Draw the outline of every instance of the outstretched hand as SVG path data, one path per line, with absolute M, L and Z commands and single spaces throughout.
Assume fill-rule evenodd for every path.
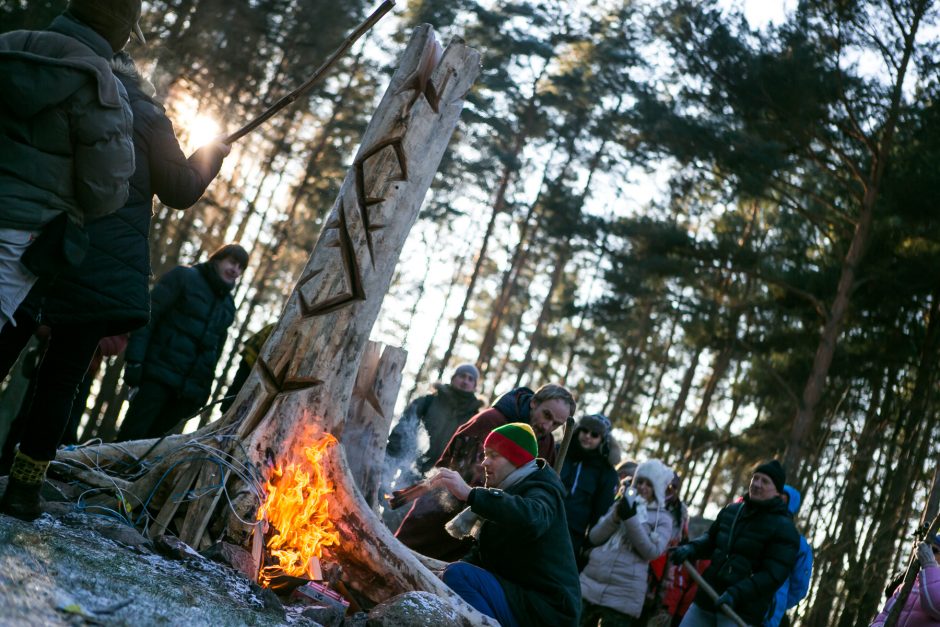
M 469 495 L 471 488 L 463 479 L 459 473 L 447 468 L 441 468 L 429 481 L 430 485 L 435 488 L 440 487 L 446 488 L 453 496 L 461 501 L 466 501 Z

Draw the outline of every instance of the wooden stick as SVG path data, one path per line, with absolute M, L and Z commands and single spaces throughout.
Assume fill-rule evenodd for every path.
M 238 130 L 222 139 L 224 144 L 231 144 L 249 133 L 306 93 L 311 90 L 313 86 L 321 80 L 340 57 L 344 55 L 349 49 L 362 35 L 368 31 L 387 13 L 395 6 L 394 0 L 385 0 L 382 4 L 363 22 L 356 28 L 315 72 L 311 77 L 300 86 L 279 100 L 265 111 Z
M 563 438 L 558 455 L 556 458 L 554 468 L 557 474 L 561 474 L 562 467 L 574 433 L 574 418 L 570 416 L 566 419 Z
M 720 597 L 717 593 L 705 580 L 689 561 L 685 560 L 683 565 L 688 573 L 701 589 L 703 589 L 706 593 L 714 602 Z M 722 604 L 719 607 L 723 613 L 740 627 L 749 627 L 746 622 L 737 615 L 729 605 Z

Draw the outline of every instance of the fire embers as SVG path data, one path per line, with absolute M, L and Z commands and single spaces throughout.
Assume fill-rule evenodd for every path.
M 272 579 L 285 575 L 293 577 L 311 578 L 311 569 L 319 567 L 319 560 L 325 547 L 337 545 L 339 541 L 338 534 L 330 518 L 327 495 L 333 492 L 334 486 L 326 477 L 320 462 L 327 449 L 338 442 L 332 435 L 325 434 L 317 441 L 304 448 L 299 462 L 288 462 L 285 469 L 279 466 L 274 469 L 266 485 L 267 498 L 258 511 L 257 519 L 266 521 L 269 527 L 265 533 L 267 552 L 269 556 L 261 570 L 259 582 L 269 588 Z

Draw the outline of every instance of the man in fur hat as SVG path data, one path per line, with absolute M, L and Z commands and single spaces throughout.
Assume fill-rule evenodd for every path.
M 786 504 L 781 497 L 786 478 L 784 469 L 778 460 L 770 460 L 757 466 L 753 472 L 747 495 L 741 500 L 722 509 L 706 534 L 673 550 L 671 558 L 675 563 L 712 558 L 711 564 L 704 573 L 704 578 L 720 596 L 715 603 L 701 588 L 679 627 L 697 627 L 734 625 L 723 613 L 721 606 L 726 604 L 748 624 L 759 625 L 767 613 L 776 592 L 787 579 L 796 562 L 800 546 L 799 535 L 795 528 Z
M 132 115 L 126 92 L 113 75 L 108 60 L 126 44 L 132 32 L 139 33 L 140 0 L 70 0 L 67 10 L 44 31 L 15 31 L 0 35 L 0 232 L 0 329 L 15 324 L 15 312 L 37 279 L 37 273 L 50 273 L 81 262 L 86 244 L 81 227 L 87 221 L 116 211 L 128 198 L 128 181 L 135 169 L 132 139 Z M 40 247 L 24 260 L 24 254 L 45 230 Z
M 448 531 L 456 535 L 470 534 L 475 540 L 472 551 L 460 561 L 449 565 L 443 572 L 443 581 L 480 612 L 496 619 L 504 626 L 534 625 L 573 626 L 578 624 L 580 596 L 579 582 L 564 511 L 564 487 L 546 460 L 537 458 L 538 448 L 535 433 L 529 424 L 510 423 L 493 429 L 483 442 L 485 486 L 471 488 L 456 470 L 442 469 L 431 481 L 432 487 L 444 487 L 467 508 L 448 524 Z

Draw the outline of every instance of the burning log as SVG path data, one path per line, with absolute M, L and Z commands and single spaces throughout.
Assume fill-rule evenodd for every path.
M 178 537 L 199 550 L 225 537 L 249 547 L 260 526 L 254 522 L 265 495 L 260 477 L 273 479 L 275 469 L 286 469 L 312 443 L 335 437 L 339 444 L 327 446 L 315 462 L 332 489 L 322 499 L 327 505 L 325 519 L 336 528 L 336 541 L 318 544 L 324 560 L 341 566 L 346 583 L 373 604 L 407 591 L 424 590 L 453 601 L 460 625 L 494 624 L 460 600 L 419 559 L 393 537 L 362 496 L 347 462 L 347 455 L 361 445 L 363 430 L 347 420 L 360 360 L 407 237 L 457 121 L 465 96 L 479 72 L 479 54 L 457 40 L 442 51 L 429 25 L 418 26 L 374 116 L 308 262 L 240 394 L 224 417 L 194 434 L 169 438 L 158 445 L 160 463 L 133 481 L 133 494 L 142 502 L 169 472 L 177 481 L 163 502 L 148 500 L 152 507 L 173 509 L 156 514 L 160 525 L 182 518 Z M 387 421 L 395 396 L 383 386 L 371 387 L 374 413 Z M 213 441 L 212 461 L 195 470 L 192 447 L 206 447 L 206 440 Z M 152 442 L 127 444 L 126 448 L 142 455 Z M 86 450 L 80 455 L 61 455 L 75 463 L 96 452 Z M 360 477 L 367 492 L 372 482 L 367 472 Z

